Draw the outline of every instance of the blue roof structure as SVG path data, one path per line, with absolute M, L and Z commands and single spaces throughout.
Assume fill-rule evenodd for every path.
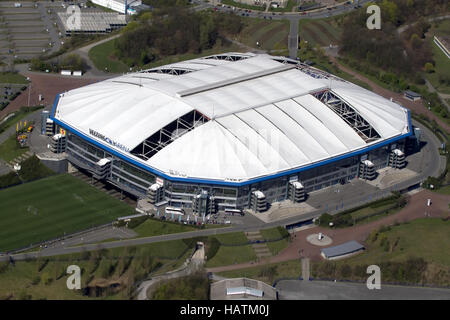
M 321 249 L 322 254 L 327 258 L 331 258 L 340 256 L 352 253 L 365 249 L 365 247 L 356 241 L 353 240 L 348 242 L 332 247 Z

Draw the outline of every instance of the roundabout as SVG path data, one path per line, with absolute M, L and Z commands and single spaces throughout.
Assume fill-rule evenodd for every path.
M 306 240 L 310 243 L 316 246 L 327 246 L 333 243 L 333 240 L 328 236 L 324 234 L 320 233 L 316 234 L 311 234 L 306 237 Z

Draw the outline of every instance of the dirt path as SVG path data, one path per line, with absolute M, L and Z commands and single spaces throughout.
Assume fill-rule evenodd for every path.
M 299 258 L 305 257 L 315 261 L 321 260 L 320 251 L 323 247 L 315 246 L 306 241 L 308 235 L 321 232 L 331 237 L 334 242 L 329 246 L 335 246 L 353 240 L 364 242 L 373 229 L 377 229 L 382 225 L 386 226 L 395 224 L 397 222 L 404 222 L 425 217 L 425 211 L 433 218 L 437 218 L 450 215 L 449 205 L 450 201 L 450 196 L 438 194 L 427 190 L 423 190 L 411 196 L 409 203 L 405 208 L 395 214 L 383 218 L 369 223 L 347 228 L 337 229 L 332 229 L 317 227 L 300 231 L 295 233 L 288 247 L 283 250 L 276 256 L 257 262 L 250 262 L 241 264 L 225 266 L 207 269 L 208 272 L 220 272 L 234 270 L 272 263 L 282 262 Z M 428 198 L 432 199 L 432 205 L 427 208 L 426 203 Z

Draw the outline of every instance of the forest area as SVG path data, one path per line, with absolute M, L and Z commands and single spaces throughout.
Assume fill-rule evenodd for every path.
M 232 14 L 222 14 L 211 12 L 193 12 L 185 10 L 179 7 L 168 8 L 158 10 L 154 10 L 151 14 L 147 13 L 139 17 L 128 25 L 120 38 L 115 41 L 114 48 L 116 57 L 129 66 L 144 65 L 168 56 L 187 53 L 200 53 L 204 50 L 212 48 L 216 43 L 218 39 L 236 35 L 240 32 L 243 27 L 243 23 L 240 17 Z
M 424 37 L 431 25 L 425 18 L 448 11 L 448 1 L 444 0 L 384 0 L 377 3 L 381 9 L 381 30 L 369 30 L 366 26 L 367 15 L 364 9 L 348 16 L 343 23 L 343 32 L 341 40 L 341 54 L 348 57 L 391 72 L 398 76 L 402 76 L 418 84 L 423 84 L 424 80 L 420 76 L 421 71 L 430 72 L 435 64 L 433 60 L 430 44 Z M 398 32 L 398 27 L 412 25 L 404 32 Z

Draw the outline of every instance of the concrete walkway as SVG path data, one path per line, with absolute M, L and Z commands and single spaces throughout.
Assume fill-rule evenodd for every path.
M 202 268 L 204 261 L 205 254 L 203 245 L 200 245 L 194 253 L 191 258 L 187 259 L 183 265 L 179 268 L 173 271 L 168 272 L 162 275 L 154 277 L 149 280 L 142 282 L 139 286 L 137 290 L 137 300 L 149 300 L 147 294 L 149 290 L 152 292 L 158 287 L 156 285 L 163 281 L 187 276 L 194 273 Z

